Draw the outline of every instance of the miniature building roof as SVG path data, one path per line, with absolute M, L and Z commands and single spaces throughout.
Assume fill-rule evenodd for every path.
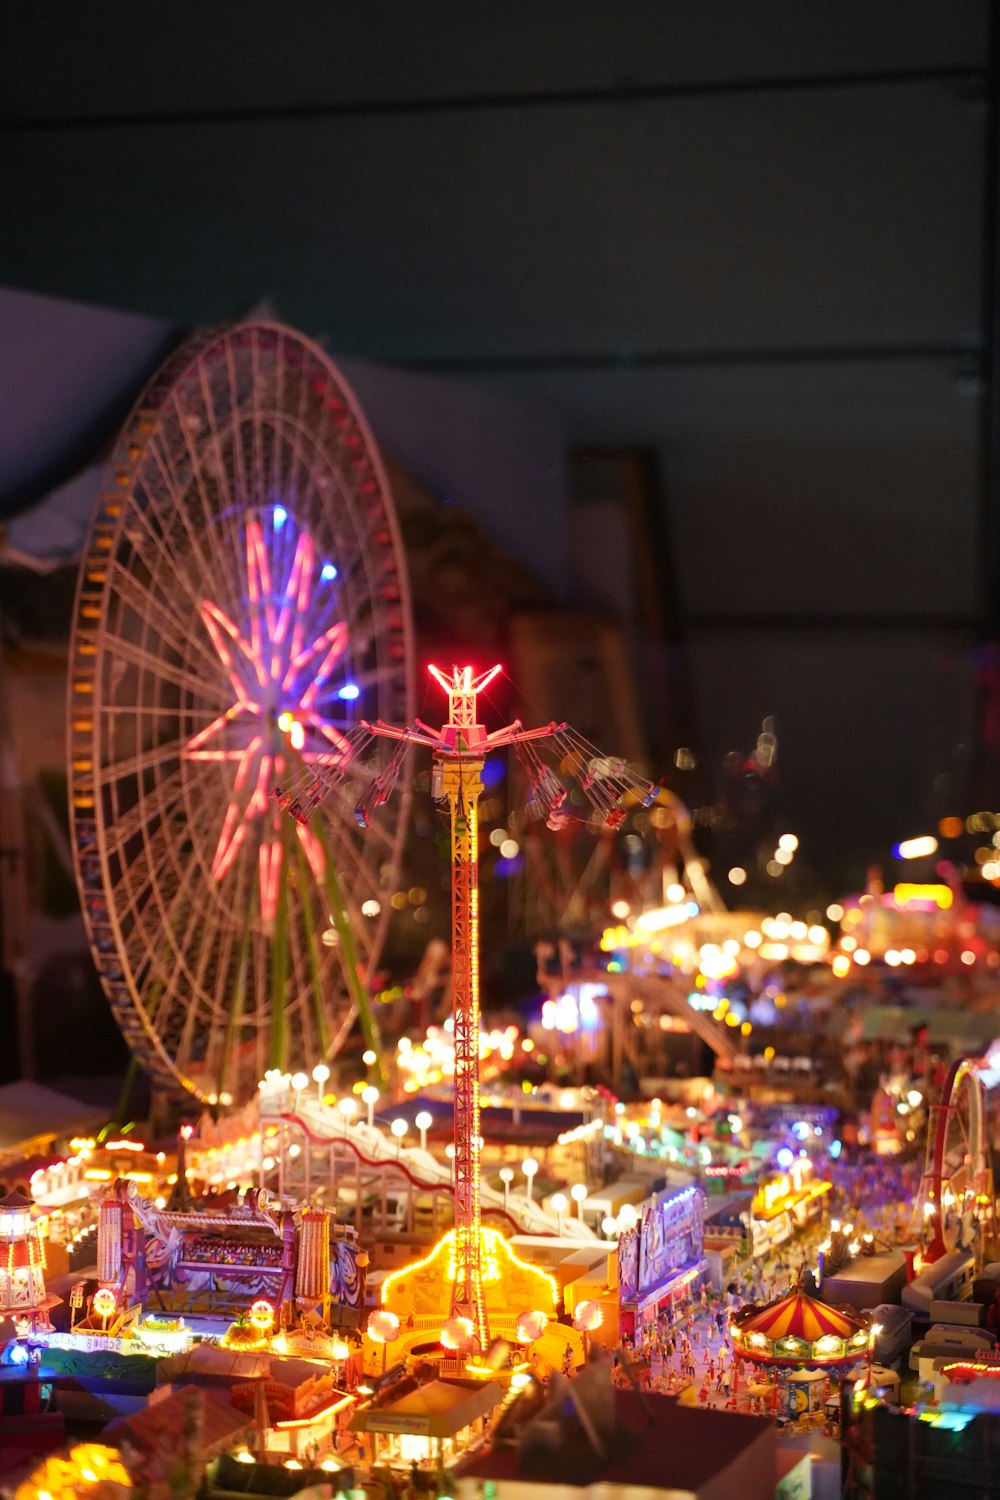
M 355 1413 L 348 1426 L 355 1431 L 386 1431 L 418 1434 L 441 1438 L 452 1437 L 495 1408 L 503 1398 L 503 1390 L 498 1382 L 432 1380 L 406 1393 L 397 1400 L 378 1406 L 367 1405 Z
M 85 1133 L 88 1127 L 104 1120 L 105 1116 L 102 1110 L 31 1081 L 21 1080 L 0 1086 L 0 1152 L 12 1152 L 26 1146 L 40 1136 L 48 1137 Z
M 0 1211 L 17 1211 L 21 1212 L 34 1208 L 34 1203 L 32 1199 L 15 1190 L 0 1198 Z
M 569 1463 L 558 1459 L 559 1473 L 550 1475 L 520 1466 L 517 1449 L 496 1447 L 460 1461 L 455 1471 L 459 1477 L 480 1480 L 517 1480 L 542 1487 L 546 1481 L 575 1486 L 600 1485 L 602 1493 L 610 1493 L 610 1487 L 696 1492 L 743 1457 L 755 1443 L 762 1441 L 773 1450 L 777 1434 L 768 1419 L 734 1412 L 684 1407 L 671 1397 L 616 1388 L 613 1392 L 615 1429 L 607 1458 L 599 1458 L 586 1443 L 576 1444 Z M 740 1493 L 737 1485 L 727 1493 Z
M 213 1448 L 247 1429 L 249 1419 L 227 1402 L 212 1396 L 197 1386 L 188 1385 L 152 1402 L 133 1415 L 115 1420 L 105 1429 L 104 1438 L 119 1448 L 124 1438 L 134 1447 L 147 1451 L 174 1434 L 179 1438 L 184 1426 L 187 1406 L 193 1392 L 202 1407 L 203 1417 L 201 1440 L 203 1449 Z
M 213 1382 L 220 1385 L 255 1379 L 267 1378 L 272 1358 L 268 1352 L 229 1350 L 208 1342 L 202 1342 L 158 1362 L 157 1371 L 159 1383 L 174 1382 L 184 1378 L 190 1383 L 195 1380 L 200 1383 Z
M 844 1340 L 849 1339 L 866 1326 L 863 1320 L 849 1313 L 838 1311 L 796 1289 L 779 1299 L 758 1310 L 741 1311 L 732 1320 L 742 1333 L 760 1332 L 772 1341 L 791 1335 L 811 1343 L 826 1335 L 832 1335 Z
M 269 1376 L 271 1380 L 293 1388 L 305 1384 L 330 1373 L 329 1365 L 296 1357 L 287 1357 L 275 1358 L 270 1359 Z
M 858 1257 L 825 1277 L 825 1282 L 869 1283 L 886 1280 L 905 1266 L 906 1262 L 902 1252 L 894 1248 L 890 1248 L 884 1251 Z

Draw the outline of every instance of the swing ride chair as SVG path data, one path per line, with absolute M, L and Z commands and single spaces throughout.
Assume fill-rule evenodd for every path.
M 354 816 L 360 828 L 367 829 L 374 811 L 390 800 L 411 747 L 422 746 L 450 759 L 482 756 L 494 750 L 513 748 L 528 785 L 526 812 L 530 819 L 543 821 L 555 832 L 575 821 L 619 829 L 631 805 L 650 807 L 659 788 L 633 773 L 623 761 L 606 755 L 564 722 L 527 730 L 519 719 L 493 733 L 486 733 L 481 725 L 449 723 L 436 731 L 417 717 L 406 727 L 362 721 L 346 736 L 343 744 L 270 791 L 280 808 L 304 826 L 322 803 L 341 788 L 348 777 L 370 778 L 355 805 Z M 364 758 L 377 736 L 397 742 L 387 763 L 374 774 L 367 770 Z M 563 776 L 582 793 L 587 813 L 576 812 L 570 804 L 570 789 Z M 436 801 L 444 800 L 437 777 L 433 789 Z M 449 681 L 432 666 L 433 674 L 451 691 Z M 540 746 L 553 759 L 560 773 L 539 753 Z

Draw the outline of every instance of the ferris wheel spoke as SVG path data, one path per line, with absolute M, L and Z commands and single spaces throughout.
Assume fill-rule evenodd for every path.
M 169 821 L 171 813 L 183 799 L 185 794 L 184 767 L 180 762 L 169 775 L 157 784 L 154 807 L 148 804 L 154 800 L 141 797 L 130 809 L 118 814 L 105 825 L 105 847 L 108 855 L 118 854 L 143 830 L 163 820 Z
M 239 433 L 235 426 L 235 417 L 227 417 L 221 424 L 214 397 L 211 390 L 207 371 L 202 366 L 198 374 L 208 426 L 211 458 L 222 491 L 221 502 L 210 514 L 223 528 L 227 542 L 220 560 L 224 565 L 231 596 L 236 599 L 246 592 L 247 580 L 243 572 L 244 556 L 238 529 L 233 519 L 233 513 L 237 509 L 229 468 L 224 459 L 224 431 L 229 433 L 230 448 L 235 457 L 239 444 Z M 243 490 L 243 507 L 251 503 L 250 496 Z M 235 560 L 235 575 L 228 565 L 231 560 Z
M 141 749 L 134 754 L 100 768 L 96 778 L 99 785 L 105 787 L 117 784 L 127 778 L 136 776 L 141 772 L 148 772 L 166 763 L 179 763 L 183 760 L 185 743 L 178 739 L 174 739 L 164 744 L 146 749 Z
M 106 632 L 105 645 L 111 660 L 134 666 L 145 676 L 156 682 L 165 682 L 183 691 L 189 692 L 198 700 L 218 701 L 220 708 L 226 707 L 232 700 L 222 683 L 201 678 L 180 666 L 162 659 L 156 660 L 135 644 L 119 636 Z
M 195 605 L 199 595 L 197 583 L 180 564 L 176 549 L 171 546 L 168 534 L 154 522 L 160 520 L 156 500 L 150 495 L 147 504 L 134 508 L 130 515 L 129 532 L 130 547 L 126 555 L 111 558 L 115 590 L 121 588 L 122 579 L 126 579 L 147 598 L 156 598 L 160 606 L 175 618 L 184 598 Z M 158 591 L 154 595 L 135 571 L 136 559 L 142 563 L 144 573 L 158 582 Z M 170 521 L 175 522 L 175 515 L 171 512 Z
M 199 632 L 191 630 L 192 620 L 190 612 L 183 618 L 167 607 L 165 603 L 137 578 L 115 563 L 113 567 L 113 581 L 120 598 L 126 601 L 146 624 L 147 634 L 150 629 L 161 644 L 182 659 L 188 659 L 193 651 L 202 661 L 209 674 L 217 676 L 219 672 L 219 658 L 210 651 L 208 639 Z M 147 654 L 150 648 L 143 642 L 143 649 Z M 196 606 L 200 615 L 200 603 Z
M 150 495 L 150 510 L 168 527 L 182 527 L 187 549 L 196 562 L 195 578 L 185 582 L 183 586 L 197 608 L 200 593 L 213 575 L 213 558 L 204 546 L 211 532 L 199 532 L 192 524 L 185 506 L 177 504 L 177 498 L 186 488 L 177 472 L 175 465 L 160 443 L 151 446 L 150 456 L 155 465 L 160 481 L 159 490 L 163 497 L 162 502 L 155 495 Z M 182 555 L 175 544 L 167 549 L 170 571 L 180 579 L 186 579 L 186 573 L 181 567 Z M 152 527 L 147 522 L 147 531 L 150 536 L 154 535 Z
M 201 537 L 209 538 L 216 514 L 206 481 L 207 477 L 204 463 L 196 450 L 193 434 L 195 419 L 200 429 L 203 415 L 207 421 L 212 415 L 205 392 L 201 391 L 202 412 L 196 414 L 193 408 L 185 413 L 181 390 L 174 390 L 173 403 L 178 426 L 183 435 L 184 450 L 199 501 L 202 524 L 200 528 L 196 527 L 184 516 L 192 542 L 201 552 Z M 225 487 L 227 470 L 216 449 L 215 472 L 213 476 L 217 486 Z M 211 577 L 211 563 L 206 561 L 205 578 Z M 223 505 L 223 511 L 228 510 L 228 506 Z

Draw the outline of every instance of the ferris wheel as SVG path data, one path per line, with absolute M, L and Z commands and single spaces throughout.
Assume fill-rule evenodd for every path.
M 971 1058 L 957 1058 L 947 1074 L 940 1099 L 929 1122 L 926 1161 L 917 1207 L 929 1219 L 930 1240 L 924 1252 L 924 1259 L 931 1262 L 953 1248 L 974 1248 L 980 1258 L 984 1241 L 994 1230 L 995 1198 L 986 1120 L 987 1098 L 983 1080 L 983 1066 Z
M 331 800 L 308 829 L 282 817 L 268 794 L 275 779 L 316 762 L 334 763 L 359 719 L 412 715 L 412 638 L 405 568 L 393 505 L 376 447 L 341 375 L 318 347 L 285 326 L 254 321 L 187 342 L 157 373 L 126 422 L 112 455 L 80 571 L 71 652 L 69 695 L 70 803 L 77 877 L 91 949 L 113 1012 L 137 1059 L 160 1085 L 223 1104 L 248 1099 L 267 1068 L 309 1068 L 337 1054 L 359 1013 L 369 1039 L 375 1038 L 364 980 L 380 952 L 407 823 L 406 800 L 361 837 L 349 808 Z

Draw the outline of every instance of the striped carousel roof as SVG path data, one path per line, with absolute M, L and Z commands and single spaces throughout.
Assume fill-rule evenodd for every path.
M 849 1313 L 838 1311 L 796 1289 L 779 1299 L 759 1309 L 753 1308 L 742 1309 L 732 1320 L 744 1335 L 757 1331 L 772 1341 L 791 1335 L 812 1343 L 824 1336 L 831 1335 L 847 1340 L 866 1326 L 863 1320 Z

